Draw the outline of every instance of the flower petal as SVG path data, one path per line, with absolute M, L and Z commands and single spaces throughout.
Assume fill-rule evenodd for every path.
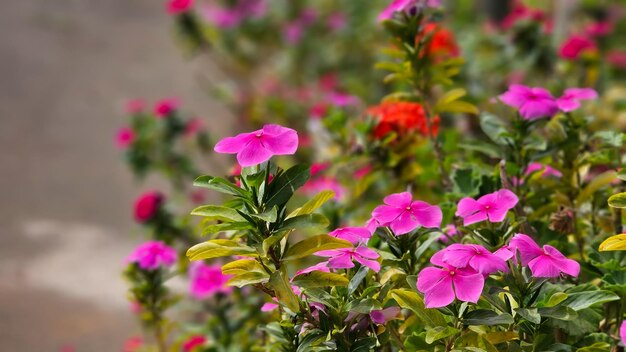
M 227 153 L 229 154 L 238 153 L 251 141 L 254 136 L 252 133 L 243 133 L 233 137 L 227 137 L 219 141 L 214 147 L 214 151 L 218 153 Z
M 527 235 L 518 233 L 510 240 L 509 245 L 509 249 L 513 251 L 518 251 L 521 259 L 522 265 L 527 265 L 533 259 L 543 254 L 543 251 L 532 238 Z
M 272 157 L 272 153 L 267 149 L 266 149 L 258 138 L 254 137 L 237 155 L 237 159 L 239 164 L 243 167 L 251 166 L 259 164 L 264 162 L 268 160 Z
M 452 282 L 452 280 L 448 274 L 446 277 L 442 279 L 439 283 L 432 287 L 429 291 L 425 292 L 425 300 L 424 298 L 426 308 L 434 308 L 443 307 L 448 305 L 453 302 L 455 297 Z
M 438 206 L 434 206 L 422 201 L 416 201 L 411 204 L 411 213 L 415 218 L 420 225 L 424 227 L 431 228 L 437 228 L 441 226 L 442 218 L 442 211 Z
M 414 230 L 419 226 L 419 222 L 407 211 L 402 211 L 398 217 L 394 220 L 390 222 L 389 226 L 396 235 L 401 235 L 406 234 Z
M 394 220 L 402 214 L 404 210 L 393 206 L 385 205 L 380 205 L 373 210 L 371 215 L 375 220 L 379 222 L 379 224 L 383 224 L 388 223 Z
M 373 260 L 367 259 L 358 255 L 356 255 L 352 258 L 362 265 L 368 267 L 373 271 L 375 272 L 379 272 L 381 267 L 379 262 L 375 260 Z
M 403 193 L 399 193 L 391 194 L 389 195 L 384 198 L 384 203 L 388 205 L 393 206 L 400 208 L 405 208 L 411 206 L 412 196 L 409 192 L 401 192 Z
M 352 256 L 346 253 L 341 255 L 340 255 L 330 259 L 328 262 L 328 266 L 329 268 L 338 269 L 345 269 L 354 267 L 355 265 L 352 261 Z
M 425 293 L 431 290 L 441 281 L 449 276 L 449 272 L 446 270 L 434 267 L 426 267 L 419 272 L 417 280 L 417 288 L 420 292 Z
M 468 302 L 477 303 L 482 293 L 484 285 L 484 276 L 478 273 L 474 274 L 468 274 L 456 272 L 458 273 L 452 277 L 452 279 L 457 299 Z

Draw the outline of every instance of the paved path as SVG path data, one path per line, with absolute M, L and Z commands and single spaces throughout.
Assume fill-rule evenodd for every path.
M 131 203 L 139 189 L 121 162 L 112 142 L 115 131 L 125 122 L 120 109 L 127 97 L 143 96 L 152 99 L 173 95 L 181 97 L 186 108 L 214 121 L 225 112 L 198 87 L 197 80 L 201 62 L 185 62 L 172 39 L 170 21 L 162 10 L 162 0 L 21 0 L 0 2 L 0 351 L 41 352 L 58 351 L 65 345 L 74 346 L 77 352 L 104 352 L 119 351 L 123 340 L 138 329 L 126 307 L 125 286 L 120 277 L 121 262 L 139 239 L 138 229 L 130 222 Z M 223 132 L 230 127 L 223 124 L 210 127 Z

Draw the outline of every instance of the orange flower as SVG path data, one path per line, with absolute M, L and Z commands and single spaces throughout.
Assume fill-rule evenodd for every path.
M 368 109 L 368 113 L 378 119 L 378 123 L 373 132 L 375 137 L 379 139 L 384 137 L 389 133 L 393 131 L 400 135 L 404 135 L 408 133 L 416 131 L 424 136 L 428 136 L 428 125 L 422 104 L 411 102 L 386 102 Z M 436 115 L 431 122 L 431 129 L 432 135 L 436 135 L 438 131 L 440 119 Z
M 459 55 L 459 48 L 457 44 L 453 33 L 450 31 L 440 26 L 436 23 L 427 23 L 424 27 L 422 32 L 416 38 L 416 43 L 425 36 L 432 35 L 426 46 L 423 50 L 423 54 L 431 57 L 448 56 L 455 57 Z

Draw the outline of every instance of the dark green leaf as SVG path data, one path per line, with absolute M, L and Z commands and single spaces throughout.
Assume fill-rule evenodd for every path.
M 512 316 L 506 313 L 499 314 L 493 311 L 484 309 L 478 309 L 467 313 L 463 318 L 463 323 L 469 325 L 484 325 L 488 326 L 497 325 L 505 325 L 512 324 L 513 320 Z
M 295 191 L 306 183 L 306 182 L 310 177 L 310 169 L 308 166 L 299 164 L 292 167 L 285 172 L 273 179 L 268 188 L 267 195 L 266 206 L 271 207 L 275 205 L 283 205 L 290 199 Z

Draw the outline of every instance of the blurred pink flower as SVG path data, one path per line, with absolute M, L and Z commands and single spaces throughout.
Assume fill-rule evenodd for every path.
M 337 92 L 330 92 L 332 93 L 328 94 L 327 98 L 330 102 L 332 104 L 338 107 L 344 107 L 352 105 L 357 105 L 359 102 L 359 98 L 353 95 Z
M 330 15 L 327 20 L 327 24 L 329 28 L 333 31 L 338 31 L 346 27 L 347 23 L 347 19 L 345 14 L 341 12 L 335 12 Z
M 143 338 L 139 336 L 135 336 L 128 338 L 125 342 L 122 349 L 122 352 L 135 352 L 139 351 L 139 349 L 143 347 L 144 343 Z
M 210 23 L 215 26 L 223 29 L 227 29 L 235 27 L 239 25 L 243 18 L 239 12 L 234 9 L 224 8 L 212 4 L 208 4 L 202 7 L 202 14 L 205 19 Z
M 136 200 L 134 206 L 134 215 L 137 222 L 144 223 L 150 220 L 154 217 L 161 206 L 164 200 L 164 196 L 160 192 L 156 191 L 148 191 L 139 196 Z
M 461 235 L 454 224 L 449 224 L 442 228 L 443 236 L 442 234 L 439 238 L 439 242 L 440 241 L 444 243 L 448 243 L 449 242 L 451 238 L 458 236 L 460 237 Z
M 505 18 L 501 21 L 500 25 L 503 29 L 508 30 L 516 24 L 521 21 L 528 20 L 536 22 L 544 22 L 544 31 L 549 33 L 549 31 L 546 25 L 548 21 L 546 21 L 546 15 L 542 10 L 538 9 L 530 8 L 521 2 L 515 1 L 514 7 Z
M 321 262 L 312 266 L 299 270 L 295 273 L 293 278 L 292 281 L 298 276 L 300 275 L 309 273 L 315 271 L 330 272 L 330 270 L 328 267 L 328 263 L 326 260 L 325 262 Z
M 525 175 L 529 175 L 535 172 L 541 171 L 544 170 L 541 174 L 542 177 L 547 177 L 551 176 L 559 178 L 562 176 L 562 173 L 548 165 L 544 165 L 540 163 L 536 162 L 533 162 L 529 164 L 524 173 Z
M 223 274 L 219 265 L 208 265 L 201 261 L 193 261 L 189 267 L 189 274 L 190 284 L 189 291 L 191 296 L 199 300 L 207 298 L 216 294 L 217 293 L 229 293 L 234 289 L 231 287 L 226 285 L 227 281 L 233 276 Z
M 161 267 L 168 267 L 173 265 L 177 257 L 176 250 L 161 241 L 147 241 L 137 247 L 130 255 L 127 259 L 127 262 L 132 262 L 137 263 L 139 267 L 145 270 L 155 270 Z
M 374 259 L 381 257 L 376 251 L 364 246 L 360 245 L 354 248 L 342 248 L 330 250 L 325 250 L 314 253 L 315 256 L 329 257 L 328 263 L 328 267 L 334 269 L 343 269 L 352 268 L 356 265 L 352 262 L 354 260 L 376 272 L 380 271 L 380 263 Z
M 506 216 L 507 212 L 517 204 L 518 198 L 514 193 L 507 189 L 502 189 L 496 192 L 484 195 L 477 200 L 469 197 L 464 198 L 459 201 L 455 215 L 463 218 L 465 226 L 486 220 L 493 222 L 502 222 Z
M 202 130 L 204 126 L 204 123 L 202 119 L 198 118 L 192 118 L 187 122 L 185 126 L 184 135 L 188 137 L 192 137 Z
M 315 119 L 319 119 L 323 118 L 326 114 L 328 110 L 328 105 L 325 103 L 318 103 L 314 105 L 309 109 L 309 114 L 311 118 Z
M 558 107 L 552 95 L 546 89 L 538 87 L 533 88 L 521 85 L 515 84 L 510 86 L 507 92 L 499 96 L 499 99 L 507 105 L 517 108 L 521 116 L 527 120 L 532 120 L 544 117 L 550 117 L 558 112 Z
M 374 310 L 369 313 L 370 317 L 372 321 L 376 324 L 382 325 L 386 323 L 386 322 L 395 318 L 400 314 L 401 310 L 399 307 L 392 306 L 381 310 Z
M 614 26 L 612 22 L 608 21 L 597 21 L 599 22 L 594 22 L 590 24 L 585 28 L 585 32 L 589 35 L 595 37 L 601 37 L 609 35 L 613 32 Z
M 303 26 L 309 26 L 311 25 L 317 20 L 318 16 L 317 10 L 313 8 L 306 8 L 301 11 L 298 21 L 299 20 Z
M 441 6 L 441 0 L 392 0 L 391 4 L 390 4 L 379 14 L 378 19 L 379 21 L 383 21 L 391 18 L 395 12 L 407 12 L 415 8 L 432 7 L 437 7 Z
M 244 167 L 260 164 L 268 160 L 275 155 L 290 155 L 296 152 L 298 145 L 298 136 L 295 130 L 278 125 L 272 124 L 267 124 L 261 129 L 253 132 L 240 134 L 234 137 L 228 137 L 221 140 L 215 145 L 214 150 L 218 153 L 237 154 L 237 159 L 240 165 Z
M 333 199 L 337 201 L 343 201 L 346 191 L 342 185 L 338 182 L 336 178 L 330 177 L 323 177 L 319 176 L 321 177 L 316 177 L 307 181 L 305 185 L 301 188 L 304 193 L 308 195 L 314 195 L 322 191 L 329 190 L 333 191 L 335 195 Z
M 334 237 L 348 241 L 355 245 L 359 244 L 363 244 L 367 242 L 371 238 L 372 234 L 367 228 L 363 227 L 346 227 L 342 228 L 338 228 L 330 232 L 329 235 Z
M 373 170 L 372 166 L 368 164 L 356 170 L 353 175 L 355 178 L 356 179 L 361 179 L 366 176 Z
M 626 320 L 624 320 L 621 325 L 620 328 L 620 337 L 622 344 L 626 345 Z
M 498 271 L 508 272 L 508 268 L 505 260 L 495 255 L 482 246 L 474 244 L 452 244 L 433 255 L 434 261 L 440 261 L 457 268 L 464 268 L 468 267 L 473 269 L 477 272 L 486 275 L 494 273 Z
M 163 118 L 169 115 L 178 108 L 179 103 L 178 99 L 174 98 L 165 98 L 156 102 L 154 109 L 154 113 L 157 118 Z
M 606 58 L 607 62 L 611 65 L 617 68 L 622 69 L 626 69 L 626 52 L 619 51 L 615 50 L 614 50 L 607 53 Z
M 325 162 L 323 163 L 313 163 L 310 168 L 310 173 L 311 177 L 315 176 L 323 171 L 327 169 L 331 166 L 331 163 L 329 162 Z
M 283 27 L 283 34 L 285 39 L 288 44 L 297 44 L 303 36 L 304 32 L 304 27 L 300 21 L 294 21 L 287 24 Z
M 182 348 L 183 352 L 197 352 L 201 351 L 201 349 L 205 344 L 207 341 L 206 337 L 202 335 L 195 335 L 190 337 L 183 343 Z
M 128 127 L 124 127 L 119 130 L 116 136 L 116 142 L 117 146 L 121 149 L 125 149 L 129 147 L 133 142 L 135 138 L 135 134 L 133 130 L 132 129 Z
M 580 108 L 581 104 L 580 100 L 590 100 L 597 99 L 598 95 L 594 89 L 588 88 L 569 88 L 564 91 L 563 95 L 556 100 L 556 103 L 559 108 L 560 109 L 565 112 L 570 112 Z
M 192 8 L 193 4 L 193 0 L 168 0 L 166 7 L 167 13 L 171 15 L 177 15 L 188 11 Z
M 145 101 L 140 99 L 135 99 L 128 101 L 125 106 L 125 112 L 129 114 L 133 115 L 141 113 L 145 110 Z
M 580 264 L 574 260 L 567 258 L 555 248 L 549 245 L 544 245 L 542 249 L 532 238 L 524 234 L 516 234 L 509 242 L 509 249 L 515 251 L 519 252 L 522 265 L 528 265 L 534 277 L 548 277 L 546 278 L 558 277 L 563 273 L 576 277 L 580 274 Z
M 596 46 L 595 42 L 591 39 L 585 36 L 581 35 L 572 35 L 563 42 L 559 50 L 559 54 L 562 58 L 570 60 L 574 60 L 578 58 L 583 52 L 588 51 L 595 50 Z
M 421 226 L 429 228 L 435 228 L 441 226 L 442 216 L 442 211 L 438 206 L 434 206 L 422 201 L 413 201 L 411 193 L 406 192 L 389 195 L 383 199 L 385 204 L 377 207 L 373 210 L 372 215 L 380 224 L 385 224 L 391 228 L 396 235 L 402 235 L 410 232 Z

